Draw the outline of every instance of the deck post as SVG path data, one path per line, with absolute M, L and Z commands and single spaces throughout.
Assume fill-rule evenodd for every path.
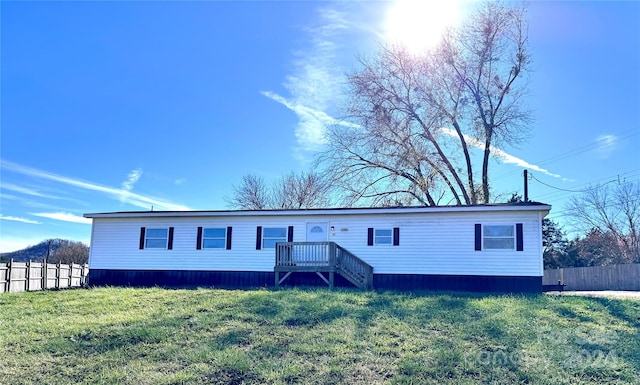
M 332 271 L 330 272 L 329 273 L 329 288 L 332 289 L 334 288 L 334 272 Z
M 334 242 L 330 242 L 329 245 L 329 265 L 331 266 L 335 266 L 336 262 L 336 248 L 337 250 L 336 243 Z
M 279 273 L 277 270 L 275 273 L 275 286 L 276 288 L 279 287 Z

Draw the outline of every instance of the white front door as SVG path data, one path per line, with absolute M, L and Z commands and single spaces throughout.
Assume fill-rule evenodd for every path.
M 326 222 L 311 222 L 306 224 L 306 242 L 326 242 L 328 239 L 327 233 L 328 223 Z

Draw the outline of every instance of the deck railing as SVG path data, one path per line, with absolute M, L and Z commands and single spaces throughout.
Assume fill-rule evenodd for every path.
M 333 273 L 338 273 L 358 287 L 369 289 L 373 289 L 373 267 L 347 250 L 333 242 L 287 242 L 276 244 L 276 260 L 275 269 L 276 273 L 287 272 L 286 276 L 281 280 L 277 277 L 278 284 L 293 272 L 316 272 L 327 282 L 332 281 Z M 328 280 L 319 273 L 328 272 L 331 278 Z
M 276 243 L 276 266 L 289 266 L 291 267 L 298 266 L 302 267 L 307 266 L 329 267 L 335 265 L 335 243 L 331 242 L 289 242 L 285 243 Z
M 362 288 L 369 290 L 373 289 L 373 267 L 347 250 L 336 244 L 336 268 L 337 272 L 349 279 L 353 283 Z

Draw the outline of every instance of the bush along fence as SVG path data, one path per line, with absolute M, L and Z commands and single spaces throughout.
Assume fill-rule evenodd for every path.
M 620 265 L 597 266 L 591 267 L 576 267 L 545 270 L 543 280 L 543 287 L 549 287 L 563 285 L 564 290 L 619 290 L 640 291 L 640 264 L 622 264 Z
M 45 262 L 15 262 L 12 260 L 7 263 L 0 263 L 0 293 L 7 292 L 15 292 L 34 291 L 50 289 L 58 289 L 78 287 L 86 286 L 89 269 L 87 264 L 53 264 Z

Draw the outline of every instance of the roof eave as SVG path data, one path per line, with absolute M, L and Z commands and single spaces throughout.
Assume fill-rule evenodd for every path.
M 414 207 L 368 208 L 311 209 L 295 210 L 267 210 L 195 211 L 160 211 L 88 213 L 84 214 L 84 218 L 122 218 L 145 217 L 225 217 L 276 216 L 306 216 L 341 215 L 371 214 L 424 213 L 486 212 L 507 211 L 532 211 L 548 213 L 551 209 L 550 205 L 539 203 L 533 204 L 491 205 L 456 206 Z

